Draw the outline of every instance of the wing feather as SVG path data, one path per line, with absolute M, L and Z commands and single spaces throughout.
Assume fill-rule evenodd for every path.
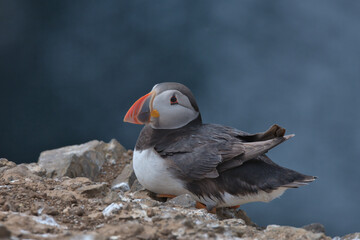
M 217 178 L 221 172 L 240 166 L 245 162 L 262 155 L 272 148 L 294 136 L 292 135 L 281 137 L 276 137 L 268 140 L 260 141 L 246 141 L 243 137 L 253 136 L 232 128 L 219 125 L 209 124 L 205 124 L 198 128 L 190 129 L 187 131 L 177 132 L 165 137 L 155 145 L 154 149 L 164 158 L 168 160 L 169 164 L 169 169 L 179 177 L 188 180 L 200 180 L 206 178 Z M 256 136 L 264 135 L 262 132 Z M 267 139 L 269 134 L 266 134 Z

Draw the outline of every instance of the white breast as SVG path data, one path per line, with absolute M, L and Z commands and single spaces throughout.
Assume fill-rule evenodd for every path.
M 147 189 L 153 192 L 161 194 L 165 194 L 180 195 L 188 192 L 183 186 L 183 184 L 181 180 L 173 177 L 167 168 L 165 160 L 152 148 L 140 151 L 135 149 L 133 156 L 133 165 L 134 171 L 137 177 L 139 182 Z

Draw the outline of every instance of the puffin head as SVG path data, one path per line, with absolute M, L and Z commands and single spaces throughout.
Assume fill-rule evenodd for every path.
M 175 129 L 180 128 L 197 119 L 201 121 L 200 112 L 194 97 L 190 90 L 185 86 L 179 83 L 171 82 L 166 82 L 164 83 L 156 84 L 153 88 L 151 92 L 137 100 L 128 111 L 124 118 L 124 122 L 127 122 L 137 124 L 148 124 L 155 129 Z

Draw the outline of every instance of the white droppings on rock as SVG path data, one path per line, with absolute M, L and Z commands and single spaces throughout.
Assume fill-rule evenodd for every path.
M 102 212 L 102 214 L 106 217 L 110 216 L 113 213 L 117 211 L 118 211 L 123 208 L 123 204 L 119 203 L 111 203 L 110 205 L 105 208 Z
M 220 225 L 216 222 L 211 222 L 213 223 L 208 223 L 206 226 L 209 228 L 218 228 Z
M 126 182 L 123 182 L 119 183 L 111 187 L 112 190 L 119 190 L 125 192 L 130 190 L 130 187 L 128 183 Z
M 281 227 L 279 225 L 271 224 L 273 225 L 268 225 L 264 231 L 272 230 L 273 229 Z
M 223 220 L 223 223 L 230 225 L 235 225 L 233 226 L 240 225 L 246 225 L 244 220 L 242 219 L 227 219 Z
M 31 234 L 31 232 L 23 229 L 20 229 L 20 233 L 25 235 L 26 234 Z
M 173 214 L 174 213 L 167 212 L 163 213 L 160 217 L 162 219 L 172 219 L 173 218 Z
M 147 209 L 150 207 L 148 206 L 145 204 L 143 204 L 141 200 L 143 199 L 134 199 L 133 202 L 138 203 L 142 209 Z
M 56 239 L 60 236 L 56 234 L 45 233 L 43 234 L 37 234 L 35 235 L 41 238 L 48 239 L 53 238 L 51 239 Z
M 42 207 L 38 209 L 37 214 L 40 215 L 41 215 L 44 209 L 44 207 Z
M 110 236 L 109 239 L 112 240 L 116 240 L 120 239 L 120 236 Z
M 48 215 L 43 215 L 41 216 L 35 216 L 34 215 L 33 220 L 41 224 L 52 226 L 60 228 L 62 227 L 54 220 L 54 218 Z
M 131 217 L 135 219 L 136 219 L 140 218 L 146 220 L 144 221 L 151 222 L 152 220 L 152 219 L 148 217 L 147 212 L 144 210 L 137 209 L 133 209 L 132 214 L 131 212 Z
M 100 224 L 94 227 L 97 229 L 104 227 L 106 225 L 103 223 L 101 224 Z
M 203 221 L 197 220 L 195 222 L 196 225 L 199 225 L 203 223 Z
M 96 235 L 87 234 L 85 235 L 77 235 L 71 238 L 70 240 L 94 240 L 98 239 Z
M 201 239 L 209 239 L 209 235 L 206 233 L 202 234 L 199 235 Z
M 181 227 L 183 228 L 176 229 L 178 230 L 172 232 L 172 234 L 178 237 L 182 237 L 185 233 L 185 228 Z
M 128 203 L 132 201 L 133 200 L 121 194 L 119 194 L 120 200 L 124 202 L 127 202 Z
M 177 209 L 180 210 L 180 213 L 193 217 L 198 217 L 203 218 L 207 220 L 218 220 L 215 214 L 208 213 L 205 209 L 181 209 L 183 210 Z

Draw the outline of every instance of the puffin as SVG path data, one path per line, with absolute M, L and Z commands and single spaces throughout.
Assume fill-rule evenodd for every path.
M 154 86 L 150 92 L 139 99 L 133 104 L 124 117 L 124 122 L 145 125 L 142 129 L 136 143 L 133 154 L 133 168 L 138 181 L 148 190 L 154 193 L 159 197 L 173 197 L 189 193 L 197 203 L 196 207 L 212 211 L 217 208 L 226 207 L 238 208 L 240 205 L 251 202 L 268 202 L 280 196 L 289 188 L 297 188 L 314 181 L 316 177 L 303 174 L 280 166 L 273 162 L 266 154 L 271 149 L 295 135 L 285 135 L 285 129 L 275 124 L 264 132 L 252 134 L 229 127 L 216 124 L 204 124 L 194 96 L 188 87 L 182 84 L 174 82 L 164 82 Z

